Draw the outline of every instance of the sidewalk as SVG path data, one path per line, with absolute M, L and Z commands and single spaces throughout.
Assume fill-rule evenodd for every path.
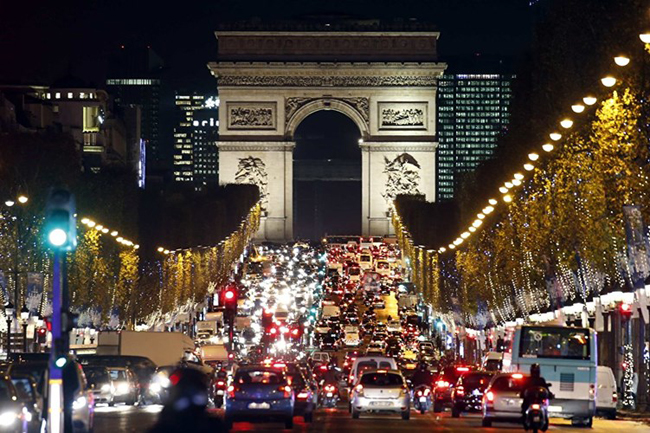
M 650 412 L 645 412 L 626 410 L 617 410 L 617 419 L 638 421 L 650 425 Z

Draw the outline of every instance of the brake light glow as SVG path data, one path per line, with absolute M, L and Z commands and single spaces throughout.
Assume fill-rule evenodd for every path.
M 308 392 L 303 392 L 305 391 L 301 392 L 297 395 L 297 398 L 301 399 L 305 399 L 308 398 Z
M 424 395 L 426 396 L 430 394 L 431 392 L 432 391 L 428 388 L 427 387 L 424 391 Z
M 286 364 L 282 363 L 277 363 L 273 364 L 273 367 L 276 368 L 285 368 L 286 366 Z
M 277 329 L 275 328 L 271 328 L 270 331 L 271 334 L 275 334 L 277 333 Z
M 363 385 L 360 384 L 355 387 L 355 388 L 357 392 L 362 392 L 363 390 Z
M 290 398 L 291 396 L 292 389 L 290 386 L 286 385 L 285 386 L 281 386 L 278 390 L 284 393 L 284 398 Z
M 377 373 L 387 373 L 387 370 L 377 370 Z
M 327 370 L 327 366 L 323 365 L 322 365 L 318 368 L 322 371 L 326 371 Z
M 456 394 L 460 395 L 464 395 L 464 387 L 462 386 L 458 386 L 456 389 Z
M 457 369 L 456 370 L 460 372 L 468 372 L 469 370 L 469 368 L 467 367 L 457 367 Z
M 533 410 L 538 410 L 540 409 L 540 405 L 538 404 L 532 404 L 531 407 Z
M 218 381 L 217 384 L 217 386 L 222 386 L 226 383 L 223 381 Z
M 494 400 L 494 395 L 492 391 L 488 391 L 485 395 L 486 398 L 488 402 L 493 402 Z
M 615 391 L 612 395 L 612 401 L 613 403 L 617 403 L 618 399 L 617 394 Z
M 523 378 L 523 374 L 517 373 L 513 373 L 511 377 L 514 379 L 521 379 Z
M 335 389 L 336 388 L 332 385 L 326 385 L 325 388 L 326 391 L 334 391 Z
M 227 388 L 228 397 L 232 399 L 236 398 L 235 397 L 235 387 L 232 385 Z
M 449 382 L 442 380 L 441 380 L 436 383 L 437 387 L 441 388 L 445 388 L 450 386 Z

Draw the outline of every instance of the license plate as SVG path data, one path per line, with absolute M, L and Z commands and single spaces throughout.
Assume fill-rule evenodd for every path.
M 270 409 L 270 404 L 264 402 L 262 403 L 253 403 L 255 402 L 251 403 L 248 406 L 249 409 Z
M 426 397 L 420 397 L 419 400 L 421 402 L 426 403 L 427 400 Z
M 383 407 L 392 406 L 391 402 L 387 401 L 373 401 L 372 403 L 371 401 L 371 406 L 378 406 Z
M 551 406 L 551 405 L 547 408 L 549 412 L 562 412 L 562 406 Z
M 533 419 L 534 422 L 538 422 L 540 421 L 540 417 L 538 416 L 534 416 Z
M 333 395 L 333 393 L 327 393 L 326 396 L 328 397 L 332 397 Z
M 218 390 L 217 393 L 217 395 L 224 395 L 224 391 L 222 390 Z

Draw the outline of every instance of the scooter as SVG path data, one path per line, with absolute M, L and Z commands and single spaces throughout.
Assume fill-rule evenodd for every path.
M 422 414 L 426 413 L 427 411 L 431 410 L 432 404 L 432 391 L 430 387 L 425 385 L 421 385 L 414 389 L 414 408 Z
M 531 429 L 533 433 L 537 433 L 540 431 L 544 432 L 548 429 L 549 423 L 548 412 L 549 398 L 552 398 L 552 394 L 544 387 L 538 387 L 534 388 L 528 389 L 525 392 L 525 397 L 529 402 L 529 404 L 525 411 L 524 418 L 524 429 L 527 431 Z
M 330 408 L 334 408 L 337 404 L 339 399 L 339 395 L 338 388 L 336 385 L 330 383 L 328 384 L 324 384 L 323 387 L 322 395 L 321 399 L 323 407 Z

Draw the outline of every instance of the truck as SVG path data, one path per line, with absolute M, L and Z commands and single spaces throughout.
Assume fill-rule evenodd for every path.
M 403 294 L 399 296 L 398 301 L 398 305 L 400 309 L 405 308 L 410 308 L 415 307 L 418 303 L 418 295 Z
M 197 339 L 206 340 L 215 336 L 218 334 L 218 326 L 217 321 L 210 321 L 207 320 L 203 321 L 197 321 L 196 326 Z
M 221 363 L 227 362 L 229 357 L 228 350 L 224 344 L 215 344 L 213 345 L 206 345 L 202 346 L 200 350 L 203 361 L 208 364 Z
M 191 338 L 183 333 L 175 332 L 120 331 L 103 331 L 99 333 L 96 354 L 103 355 L 143 356 L 149 359 L 159 366 L 177 365 L 184 358 L 185 354 L 195 350 L 195 345 Z

